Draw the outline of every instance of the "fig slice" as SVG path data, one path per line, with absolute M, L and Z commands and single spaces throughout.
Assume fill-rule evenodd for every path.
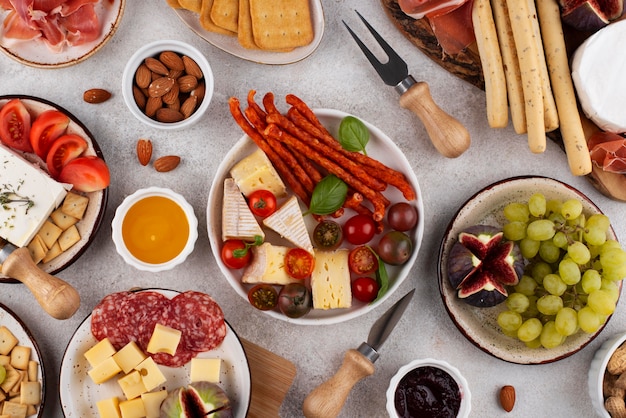
M 580 31 L 590 31 L 595 32 L 621 16 L 624 10 L 624 0 L 560 0 L 561 12 L 561 16 L 564 23 Z

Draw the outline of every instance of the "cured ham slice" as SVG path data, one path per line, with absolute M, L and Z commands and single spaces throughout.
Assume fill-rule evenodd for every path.
M 608 132 L 598 132 L 591 137 L 588 143 L 591 158 L 593 162 L 605 171 L 621 174 L 626 174 L 626 138 L 614 133 Z
M 66 17 L 71 15 L 75 12 L 79 11 L 83 6 L 89 5 L 93 6 L 95 4 L 100 0 L 66 0 L 62 2 L 62 4 L 59 13 L 61 16 Z
M 42 35 L 41 31 L 33 28 L 21 19 L 15 10 L 11 10 L 3 22 L 3 35 L 10 38 L 29 41 L 41 37 Z
M 78 9 L 77 11 L 65 17 L 60 18 L 61 25 L 67 30 L 67 42 L 71 45 L 75 46 L 90 42 L 96 39 L 100 36 L 100 31 L 101 27 L 98 20 L 93 4 L 86 4 Z
M 433 32 L 444 52 L 450 55 L 456 55 L 475 41 L 475 35 L 473 29 L 471 14 L 472 12 L 473 0 L 469 0 L 459 7 L 444 12 L 440 11 L 427 15 L 429 21 Z

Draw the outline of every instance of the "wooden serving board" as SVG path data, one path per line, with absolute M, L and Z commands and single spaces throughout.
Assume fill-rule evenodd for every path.
M 478 52 L 475 43 L 454 56 L 444 53 L 435 36 L 427 19 L 416 20 L 403 13 L 398 4 L 397 0 L 381 0 L 384 9 L 388 17 L 405 37 L 432 60 L 449 72 L 479 88 L 484 90 L 484 80 Z M 594 165 L 592 172 L 586 176 L 593 186 L 606 196 L 613 199 L 626 202 L 626 176 L 618 174 L 606 172 Z M 570 56 L 583 41 L 588 37 L 590 33 L 579 32 L 565 26 L 563 27 L 567 49 Z M 583 117 L 583 124 L 588 139 L 595 132 L 599 130 L 595 125 Z M 557 130 L 546 135 L 563 148 L 561 133 Z
M 280 407 L 296 375 L 296 369 L 293 363 L 245 339 L 241 339 L 242 344 L 248 360 L 251 376 L 251 401 L 247 417 L 250 418 L 257 418 L 278 417 Z

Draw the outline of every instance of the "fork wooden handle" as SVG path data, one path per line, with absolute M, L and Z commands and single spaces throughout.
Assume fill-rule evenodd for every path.
M 439 152 L 446 157 L 451 158 L 455 158 L 459 156 L 469 148 L 470 144 L 470 136 L 468 130 L 457 120 L 442 110 L 434 101 L 431 95 L 428 85 L 424 82 L 418 82 L 409 87 L 405 93 L 400 96 L 399 102 L 402 107 L 408 109 L 418 116 L 424 125 L 432 143 Z

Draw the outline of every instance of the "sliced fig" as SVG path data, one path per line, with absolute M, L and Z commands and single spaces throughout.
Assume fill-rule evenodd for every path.
M 624 10 L 624 0 L 560 0 L 561 10 L 561 16 L 564 23 L 580 31 L 596 31 L 605 26 L 622 15 Z
M 229 398 L 224 391 L 219 385 L 208 382 L 195 382 L 186 387 L 180 387 L 170 392 L 167 397 L 162 403 L 160 409 L 160 417 L 165 418 L 232 418 L 232 410 Z

